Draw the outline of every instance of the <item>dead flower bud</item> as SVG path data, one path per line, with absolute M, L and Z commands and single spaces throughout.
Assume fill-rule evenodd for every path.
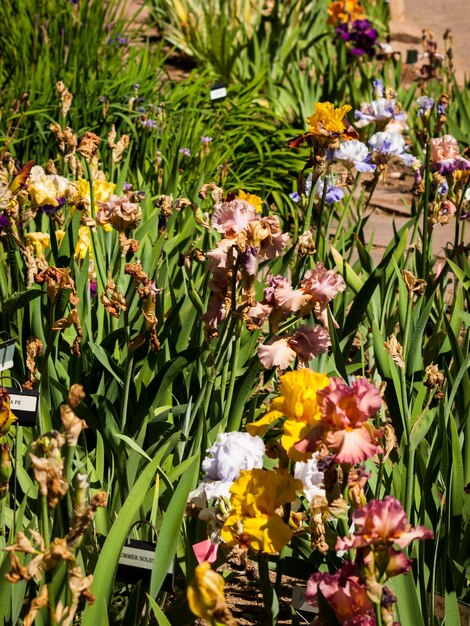
M 136 253 L 139 247 L 139 241 L 135 239 L 131 238 L 127 238 L 123 232 L 120 232 L 118 236 L 121 249 L 121 255 L 126 256 L 130 251 L 133 255 Z
M 119 318 L 121 311 L 127 311 L 127 303 L 123 294 L 117 291 L 116 290 L 116 285 L 112 279 L 108 279 L 105 291 L 102 292 L 100 299 L 108 313 L 109 313 L 114 317 Z M 109 298 L 107 294 L 107 293 L 109 293 Z
M 95 493 L 87 505 L 89 489 L 89 484 L 85 474 L 77 474 L 75 482 L 75 494 L 73 515 L 67 537 L 67 542 L 69 546 L 73 546 L 79 541 L 90 525 L 96 514 L 98 508 L 104 508 L 107 504 L 107 496 L 106 492 L 99 492 Z
M 71 92 L 67 89 L 62 81 L 57 81 L 56 86 L 57 92 L 59 96 L 61 104 L 61 113 L 63 118 L 65 118 L 70 109 L 72 104 L 73 96 Z
M 26 366 L 30 374 L 30 380 L 34 380 L 37 369 L 36 362 L 38 357 L 42 356 L 43 352 L 43 345 L 41 340 L 37 337 L 29 337 L 26 344 Z
M 399 343 L 395 335 L 393 333 L 390 337 L 388 342 L 384 342 L 385 349 L 392 359 L 395 364 L 402 369 L 404 367 L 403 352 L 403 348 Z
M 384 446 L 384 461 L 394 452 L 399 453 L 399 447 L 397 437 L 391 421 L 387 421 L 387 422 L 383 428 L 384 435 L 383 436 L 385 445 Z
M 424 293 L 427 283 L 423 279 L 419 279 L 414 276 L 410 271 L 404 269 L 403 274 L 403 279 L 406 285 L 408 292 L 410 296 L 415 293 L 420 296 Z
M 48 602 L 48 589 L 47 585 L 43 585 L 36 597 L 32 599 L 28 612 L 24 618 L 23 622 L 23 626 L 32 626 L 36 618 L 38 612 L 43 608 L 47 606 Z
M 86 161 L 90 161 L 96 156 L 101 140 L 99 136 L 94 133 L 87 131 L 80 139 L 78 144 L 77 151 Z
M 212 182 L 204 185 L 200 188 L 198 196 L 203 200 L 208 196 L 209 192 L 210 193 L 213 204 L 218 204 L 222 202 L 224 197 L 224 193 L 222 188 L 218 187 L 215 183 L 216 182 Z
M 424 383 L 428 388 L 433 389 L 437 387 L 441 387 L 445 382 L 445 378 L 443 374 L 438 370 L 438 365 L 432 364 L 426 367 L 425 372 L 426 377 Z
M 68 399 L 68 403 L 73 410 L 84 400 L 86 394 L 85 393 L 82 385 L 78 384 L 73 384 L 69 390 Z
M 60 294 L 62 290 L 71 290 L 68 297 L 70 305 L 76 306 L 79 301 L 76 290 L 75 284 L 70 275 L 70 268 L 60 268 L 52 266 L 48 266 L 34 276 L 34 281 L 38 284 L 42 285 L 43 283 L 47 283 L 47 294 L 52 303 L 57 303 Z
M 325 537 L 325 526 L 324 524 L 328 516 L 328 500 L 322 496 L 315 496 L 310 504 L 310 514 L 311 546 L 313 550 L 317 550 L 322 554 L 327 554 L 329 547 Z
M 367 502 L 364 491 L 364 488 L 371 475 L 371 472 L 366 472 L 363 466 L 358 467 L 360 468 L 350 470 L 348 477 L 348 498 L 350 502 L 356 509 L 364 506 Z
M 58 537 L 54 538 L 49 547 L 44 550 L 43 555 L 43 567 L 45 571 L 52 569 L 61 561 L 67 561 L 74 562 L 75 558 L 73 554 L 69 549 L 66 538 Z
M 299 253 L 301 256 L 305 256 L 313 254 L 316 252 L 315 242 L 311 231 L 309 230 L 302 234 L 299 238 Z
M 76 326 L 76 336 L 73 343 L 72 348 L 73 353 L 77 356 L 80 356 L 80 344 L 83 334 L 78 312 L 77 308 L 70 311 L 70 312 L 66 318 L 62 318 L 56 321 L 53 326 L 51 330 L 56 331 L 61 331 L 72 326 Z
M 65 442 L 63 434 L 53 431 L 33 442 L 33 449 L 43 456 L 30 453 L 30 457 L 36 481 L 38 482 L 41 495 L 46 496 L 49 508 L 54 508 L 57 504 L 58 500 L 67 492 L 68 485 L 63 476 L 64 461 L 61 455 L 60 449 Z
M 75 447 L 77 444 L 78 438 L 82 431 L 88 427 L 85 421 L 77 417 L 74 412 L 68 404 L 64 404 L 60 406 L 61 419 L 64 429 L 64 433 L 67 445 Z
M 115 141 L 117 136 L 116 131 L 114 123 L 111 130 L 108 134 L 108 144 L 112 151 L 112 159 L 113 163 L 118 163 L 122 158 L 124 151 L 128 148 L 130 141 L 128 134 L 123 134 L 117 142 Z

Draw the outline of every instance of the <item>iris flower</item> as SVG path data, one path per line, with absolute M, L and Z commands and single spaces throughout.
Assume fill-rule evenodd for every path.
M 291 459 L 298 461 L 305 460 L 311 457 L 310 451 L 298 451 L 294 446 L 308 434 L 312 428 L 321 418 L 320 404 L 322 399 L 317 398 L 317 392 L 327 386 L 330 380 L 326 375 L 305 369 L 288 372 L 281 377 L 280 396 L 272 400 L 268 412 L 256 422 L 247 425 L 247 429 L 250 434 L 264 434 L 277 419 L 286 417 L 283 427 L 283 434 L 281 438 L 281 443 Z
M 290 474 L 259 469 L 255 469 L 248 471 L 242 471 L 239 477 L 230 488 L 232 509 L 221 531 L 221 538 L 231 546 L 239 544 L 247 545 L 260 552 L 271 553 L 279 552 L 290 540 L 293 534 L 293 530 L 276 511 L 286 503 L 294 501 L 296 497 L 296 492 L 302 490 L 302 481 L 293 478 Z

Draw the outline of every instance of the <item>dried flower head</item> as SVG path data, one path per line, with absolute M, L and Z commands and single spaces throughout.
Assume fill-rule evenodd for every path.
M 78 144 L 77 151 L 86 161 L 91 161 L 96 157 L 99 147 L 101 140 L 99 136 L 94 133 L 87 131 L 80 139 Z
M 401 345 L 394 334 L 392 334 L 387 342 L 384 342 L 384 346 L 387 352 L 398 367 L 403 368 L 404 366 L 403 353 L 403 349 Z
M 72 104 L 73 96 L 71 92 L 67 89 L 62 81 L 57 81 L 56 86 L 57 92 L 59 96 L 61 104 L 61 113 L 63 118 L 65 118 L 70 109 Z

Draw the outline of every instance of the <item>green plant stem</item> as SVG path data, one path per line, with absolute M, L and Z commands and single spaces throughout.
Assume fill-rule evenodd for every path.
M 126 425 L 128 409 L 130 388 L 132 378 L 134 359 L 134 353 L 129 351 L 126 362 L 126 366 L 124 386 L 122 397 L 121 410 L 121 430 L 123 433 Z
M 260 552 L 258 555 L 258 567 L 261 590 L 263 596 L 263 600 L 266 610 L 269 612 L 272 626 L 278 625 L 279 605 L 277 595 L 275 590 L 271 583 L 269 575 L 269 564 L 268 555 Z
M 76 446 L 66 445 L 66 451 L 64 469 L 64 477 L 67 482 L 70 482 L 71 472 L 75 451 Z
M 44 542 L 45 547 L 48 548 L 50 545 L 50 534 L 49 513 L 47 500 L 47 496 L 41 494 L 41 532 Z
M 325 251 L 325 238 L 322 234 L 322 226 L 324 210 L 326 202 L 326 197 L 328 189 L 328 177 L 324 174 L 323 180 L 324 182 L 319 210 L 318 218 L 316 228 L 317 228 L 316 235 L 315 245 L 317 257 L 317 260 L 324 261 Z M 312 178 L 312 185 L 310 193 L 311 196 L 315 196 L 315 192 Z
M 383 622 L 382 621 L 381 607 L 380 603 L 375 603 L 374 606 L 375 613 L 376 619 L 376 625 L 378 626 L 382 626 Z
M 422 277 L 425 281 L 427 279 L 428 271 L 428 259 L 430 244 L 428 240 L 433 235 L 429 233 L 429 204 L 430 182 L 430 157 L 431 153 L 430 144 L 427 144 L 426 149 L 426 157 L 424 178 L 425 186 L 423 204 L 423 234 L 422 257 Z
M 414 481 L 415 451 L 411 449 L 409 441 L 408 440 L 407 459 L 406 481 L 405 504 L 405 511 L 409 522 L 411 523 L 411 512 L 414 499 Z
M 241 338 L 241 324 L 239 321 L 236 326 L 233 350 L 232 354 L 229 386 L 224 403 L 225 404 L 224 409 L 222 422 L 225 424 L 228 419 L 230 413 L 234 390 L 239 356 L 240 352 Z

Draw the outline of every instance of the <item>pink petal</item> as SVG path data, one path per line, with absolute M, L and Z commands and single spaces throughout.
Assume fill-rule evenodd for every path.
M 204 561 L 211 563 L 215 562 L 217 558 L 218 548 L 218 544 L 214 544 L 208 539 L 192 545 L 193 549 L 199 564 Z
M 363 427 L 350 430 L 342 430 L 328 433 L 326 440 L 327 446 L 332 448 L 337 451 L 334 458 L 337 463 L 349 463 L 354 465 L 383 452 L 382 448 L 378 445 L 372 442 L 370 433 L 367 428 Z
M 286 339 L 280 339 L 270 344 L 260 344 L 258 347 L 258 355 L 261 362 L 265 368 L 270 369 L 275 366 L 285 369 L 294 361 L 296 354 L 289 346 Z

